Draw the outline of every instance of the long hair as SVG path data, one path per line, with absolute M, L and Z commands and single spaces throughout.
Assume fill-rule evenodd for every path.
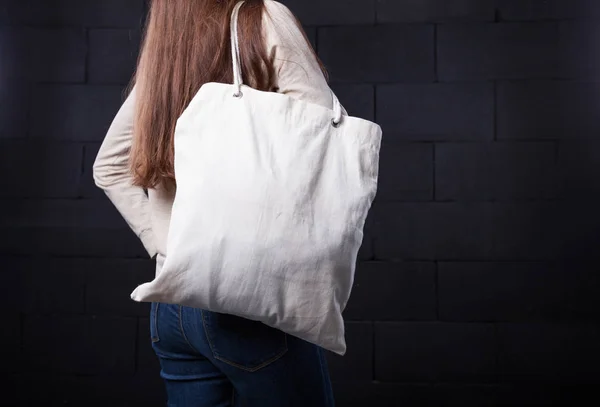
M 230 14 L 238 0 L 152 0 L 146 22 L 141 51 L 136 72 L 132 81 L 136 91 L 136 103 L 132 147 L 130 153 L 130 165 L 134 184 L 146 188 L 154 188 L 159 184 L 174 185 L 174 134 L 176 122 L 200 87 L 208 82 L 233 83 L 230 37 Z M 272 55 L 268 55 L 262 31 L 262 18 L 265 7 L 264 0 L 246 0 L 240 11 L 239 22 L 241 61 L 244 82 L 254 88 L 265 91 L 274 90 L 275 78 Z

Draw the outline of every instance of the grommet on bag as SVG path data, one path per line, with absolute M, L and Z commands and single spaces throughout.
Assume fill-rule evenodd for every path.
M 334 116 L 332 119 L 331 123 L 334 128 L 338 128 L 340 125 L 342 121 L 342 117 L 343 115 L 342 111 L 342 107 L 338 99 L 332 91 L 331 93 L 333 101 L 333 110 Z
M 243 94 L 241 90 L 239 90 L 239 91 L 233 94 L 234 99 L 235 98 L 239 98 L 238 99 L 243 97 Z

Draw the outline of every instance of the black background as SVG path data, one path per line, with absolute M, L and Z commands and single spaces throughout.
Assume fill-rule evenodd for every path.
M 346 313 L 348 352 L 345 358 L 329 356 L 338 406 L 412 406 L 575 405 L 584 396 L 597 403 L 600 374 L 599 182 L 600 170 L 600 3 L 595 1 L 547 0 L 290 0 L 284 2 L 298 15 L 331 74 L 332 84 L 349 113 L 379 122 L 384 130 L 379 193 L 369 217 L 353 294 Z M 148 334 L 148 305 L 132 303 L 128 295 L 136 285 L 153 278 L 153 264 L 111 204 L 93 184 L 90 170 L 100 143 L 119 105 L 136 60 L 145 5 L 142 0 L 0 0 L 0 291 L 1 321 L 0 405 L 164 406 L 164 393 Z

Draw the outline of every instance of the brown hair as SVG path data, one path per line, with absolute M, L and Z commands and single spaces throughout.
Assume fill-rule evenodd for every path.
M 238 0 L 152 0 L 146 24 L 142 47 L 135 76 L 136 100 L 133 143 L 130 155 L 130 164 L 134 184 L 146 188 L 155 188 L 159 183 L 174 184 L 174 134 L 176 122 L 200 87 L 207 82 L 233 83 L 230 38 L 230 14 Z M 272 55 L 267 55 L 266 45 L 262 33 L 262 17 L 265 7 L 264 0 L 246 0 L 240 11 L 239 22 L 241 61 L 244 82 L 254 88 L 265 91 L 274 90 L 275 78 Z

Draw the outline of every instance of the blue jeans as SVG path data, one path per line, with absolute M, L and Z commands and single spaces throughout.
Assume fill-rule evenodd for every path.
M 169 407 L 333 407 L 334 403 L 331 385 L 324 352 L 321 348 L 258 322 L 237 317 L 184 306 L 153 302 L 151 306 L 150 323 L 152 346 L 159 359 L 161 367 L 161 377 L 165 380 Z

